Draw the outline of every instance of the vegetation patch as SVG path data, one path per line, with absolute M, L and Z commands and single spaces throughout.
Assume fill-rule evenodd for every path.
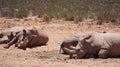
M 43 16 L 44 20 L 48 22 L 53 18 L 59 19 L 64 18 L 66 20 L 78 22 L 83 20 L 84 19 L 90 18 L 94 19 L 98 21 L 98 24 L 102 24 L 104 22 L 113 22 L 117 24 L 120 24 L 120 0 L 6 0 L 8 1 L 4 0 L 0 0 L 0 16 L 8 17 L 13 18 L 15 17 L 20 18 L 26 17 L 28 16 L 30 11 L 35 15 L 38 15 L 42 17 Z

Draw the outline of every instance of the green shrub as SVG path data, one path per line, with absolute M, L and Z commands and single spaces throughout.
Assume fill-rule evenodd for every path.
M 87 19 L 89 17 L 94 18 L 94 16 L 97 17 L 97 20 L 103 22 L 110 22 L 111 20 L 115 20 L 119 19 L 120 15 L 120 0 L 0 0 L 0 12 L 1 16 L 12 17 L 22 18 L 27 16 L 29 13 L 29 11 L 32 11 L 34 15 L 39 15 L 44 17 L 45 19 L 46 20 L 54 18 L 58 19 L 65 18 L 63 19 L 68 20 L 78 22 L 84 20 L 82 19 Z M 16 9 L 20 10 L 16 12 L 15 9 Z M 3 10 L 6 8 L 7 8 L 7 10 Z M 47 16 L 44 16 L 45 15 Z
M 27 17 L 29 13 L 30 12 L 25 9 L 20 9 L 17 13 L 16 11 L 15 17 L 20 18 Z

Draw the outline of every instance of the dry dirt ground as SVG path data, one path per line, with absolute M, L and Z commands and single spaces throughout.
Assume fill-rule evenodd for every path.
M 1 44 L 0 47 L 0 67 L 120 67 L 120 58 L 114 58 L 102 59 L 96 58 L 98 59 L 93 58 L 79 59 L 68 59 L 69 56 L 67 55 L 59 54 L 59 50 L 61 42 L 62 42 L 63 38 L 73 34 L 79 34 L 88 31 L 97 31 L 101 32 L 105 31 L 110 32 L 120 32 L 120 26 L 118 26 L 112 25 L 107 23 L 102 25 L 96 25 L 94 20 L 94 24 L 92 20 L 86 20 L 83 22 L 78 23 L 80 24 L 76 24 L 71 21 L 55 20 L 53 20 L 50 22 L 49 23 L 43 22 L 41 18 L 31 17 L 24 19 L 16 19 L 0 18 L 0 31 L 1 31 L 10 27 L 19 26 L 35 26 L 39 27 L 43 30 L 46 31 L 49 36 L 50 39 L 46 46 L 42 46 L 34 48 L 27 48 L 27 50 L 17 49 L 19 48 L 14 47 L 14 45 L 12 46 L 8 49 L 4 49 L 3 46 L 6 44 Z

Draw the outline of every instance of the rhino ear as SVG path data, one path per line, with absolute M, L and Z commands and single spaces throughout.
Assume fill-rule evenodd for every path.
M 23 29 L 23 32 L 26 33 L 26 31 L 27 30 Z
M 12 36 L 16 35 L 12 32 L 9 34 Z
M 15 36 L 17 34 L 15 32 L 11 32 L 10 34 L 11 36 Z
M 16 35 L 21 31 L 17 31 L 19 32 L 13 33 Z
M 84 38 L 85 39 L 89 39 L 91 36 L 91 34 L 87 34 Z
M 84 41 L 87 43 L 91 42 L 91 38 L 92 36 L 93 35 L 89 34 L 85 36 Z

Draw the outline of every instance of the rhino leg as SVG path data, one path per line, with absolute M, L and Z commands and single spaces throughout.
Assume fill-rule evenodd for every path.
M 15 37 L 5 46 L 3 47 L 7 49 L 8 48 L 18 40 L 17 37 Z
M 98 54 L 99 56 L 99 58 L 107 58 L 107 57 L 109 50 L 107 49 L 101 49 Z
M 97 53 L 93 55 L 95 57 L 93 58 L 98 58 L 98 53 Z

